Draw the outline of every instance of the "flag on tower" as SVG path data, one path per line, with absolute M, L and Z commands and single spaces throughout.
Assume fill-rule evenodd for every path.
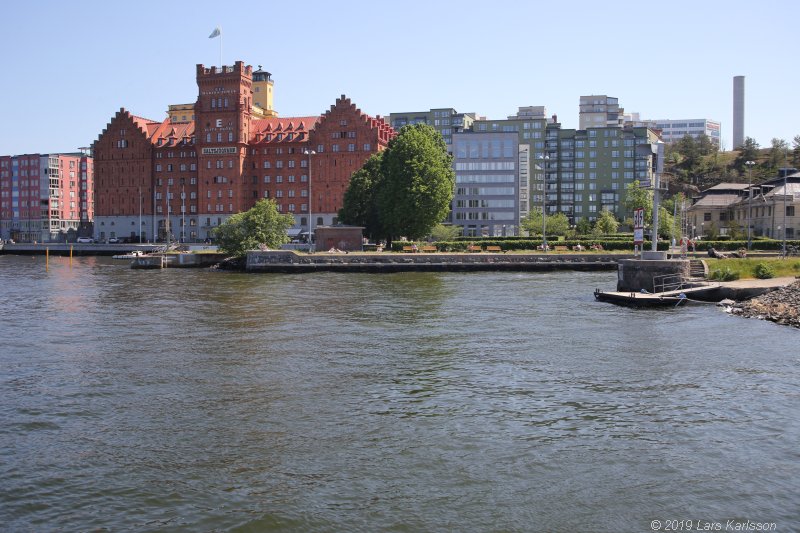
M 213 38 L 217 37 L 221 35 L 221 31 L 220 27 L 216 27 L 213 31 L 209 36 L 210 39 Z

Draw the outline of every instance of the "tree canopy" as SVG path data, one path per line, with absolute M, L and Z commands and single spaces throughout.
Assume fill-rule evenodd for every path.
M 449 211 L 454 192 L 455 173 L 452 167 L 452 156 L 448 155 L 442 135 L 430 125 L 416 124 L 403 127 L 395 138 L 390 141 L 381 159 L 380 168 L 382 178 L 376 192 L 376 203 L 382 228 L 390 240 L 398 235 L 415 239 L 428 235 L 433 227 L 444 219 Z
M 242 257 L 250 250 L 257 249 L 261 244 L 271 248 L 278 248 L 289 240 L 286 230 L 294 225 L 294 217 L 289 214 L 282 214 L 278 211 L 274 200 L 263 199 L 258 201 L 254 207 L 247 211 L 232 215 L 229 219 L 215 229 L 214 235 L 219 247 L 223 252 L 236 257 Z
M 382 176 L 380 168 L 383 152 L 378 152 L 370 157 L 361 168 L 352 175 L 348 188 L 343 196 L 343 206 L 339 213 L 339 218 L 343 223 L 362 226 L 365 228 L 365 234 L 373 238 L 382 237 L 384 233 L 382 229 L 376 199 L 376 191 L 380 186 Z
M 619 223 L 612 212 L 604 209 L 597 220 L 596 225 L 601 232 L 605 234 L 611 234 L 616 233 L 619 227 Z

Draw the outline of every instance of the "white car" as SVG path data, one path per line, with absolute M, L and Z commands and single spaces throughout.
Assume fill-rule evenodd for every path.
M 77 243 L 94 243 L 94 239 L 89 237 L 78 237 L 77 239 Z
M 107 242 L 110 244 L 113 244 L 120 243 L 120 239 L 115 237 L 111 237 L 113 238 L 109 238 Z

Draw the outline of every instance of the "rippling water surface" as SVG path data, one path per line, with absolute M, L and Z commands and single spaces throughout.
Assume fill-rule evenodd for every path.
M 731 317 L 709 306 L 663 311 L 634 310 L 593 302 L 593 288 L 613 289 L 615 273 L 456 273 L 253 275 L 190 270 L 134 271 L 108 259 L 52 259 L 47 273 L 43 258 L 0 256 L 0 523 L 9 531 L 93 530 L 180 531 L 649 531 L 652 519 L 775 521 L 780 532 L 800 527 L 800 332 L 773 324 Z

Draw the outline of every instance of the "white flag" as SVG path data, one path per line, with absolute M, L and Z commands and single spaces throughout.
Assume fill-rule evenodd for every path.
M 217 37 L 221 35 L 221 31 L 220 27 L 216 27 L 213 31 L 209 36 L 209 38 L 213 38 Z

